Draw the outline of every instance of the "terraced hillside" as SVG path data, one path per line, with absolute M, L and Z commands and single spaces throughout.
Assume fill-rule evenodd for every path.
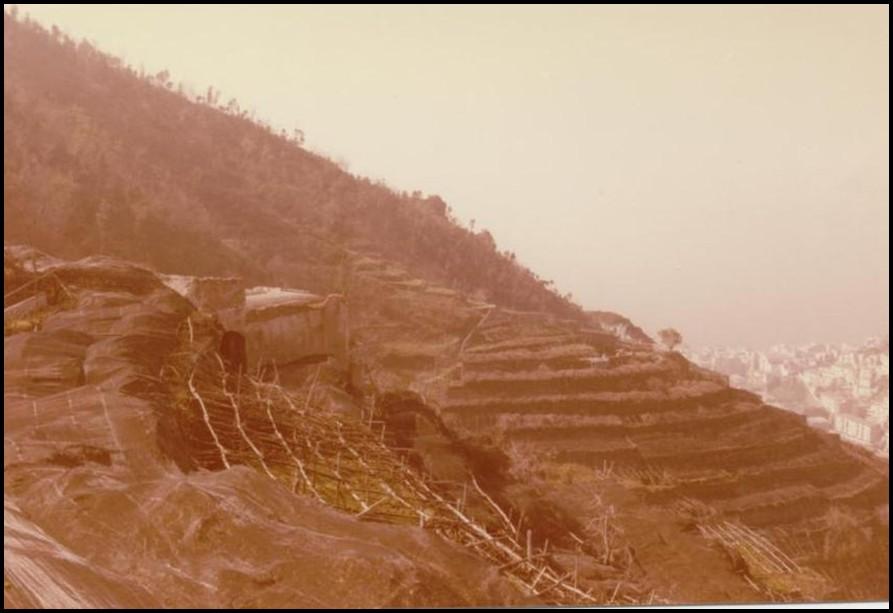
M 228 372 L 217 352 L 223 330 L 213 316 L 200 312 L 147 269 L 103 256 L 68 263 L 22 246 L 6 246 L 6 295 L 20 304 L 53 288 L 62 297 L 37 310 L 9 310 L 4 351 L 5 603 L 10 606 L 352 606 L 424 606 L 633 602 L 655 597 L 615 560 L 597 560 L 592 546 L 564 546 L 574 525 L 541 501 L 527 507 L 539 512 L 518 519 L 519 504 L 504 498 L 506 479 L 498 458 L 460 439 L 429 412 L 425 432 L 406 427 L 406 409 L 418 396 L 385 391 L 404 380 L 395 366 L 393 377 L 373 377 L 371 390 L 358 375 L 356 387 L 344 381 L 340 365 L 323 363 L 281 365 L 273 380 Z M 450 337 L 436 306 L 453 313 L 460 334 L 480 309 L 471 303 L 462 317 L 463 296 L 413 283 L 407 291 L 420 292 L 432 302 L 402 324 L 405 334 L 421 325 L 432 328 L 431 343 Z M 394 359 L 393 345 L 368 359 Z M 524 534 L 557 534 L 550 545 Z M 358 306 L 358 320 L 375 309 Z M 399 344 L 393 325 L 384 329 Z M 356 370 L 370 374 L 361 360 Z
M 412 390 L 460 438 L 481 443 L 497 457 L 502 454 L 516 480 L 536 490 L 536 496 L 563 510 L 584 530 L 596 516 L 614 525 L 612 550 L 636 552 L 628 567 L 663 598 L 673 602 L 817 600 L 831 598 L 870 599 L 886 598 L 888 470 L 886 464 L 827 434 L 808 428 L 800 416 L 765 404 L 754 394 L 728 387 L 725 377 L 695 366 L 676 353 L 658 352 L 644 335 L 618 337 L 615 317 L 602 314 L 583 323 L 546 314 L 513 311 L 476 301 L 414 278 L 380 257 L 358 257 L 351 270 L 351 296 L 361 306 L 352 318 L 353 351 L 387 391 Z M 462 474 L 417 441 L 430 469 L 443 479 L 462 481 Z M 519 501 L 518 491 L 507 483 L 490 483 L 510 508 Z M 532 536 L 538 544 L 560 537 L 553 533 Z
M 41 279 L 50 273 L 65 289 L 62 298 L 21 325 L 8 326 L 5 353 L 6 601 L 22 605 L 290 605 L 297 601 L 323 605 L 501 603 L 554 599 L 542 590 L 565 590 L 564 602 L 692 602 L 887 598 L 887 466 L 853 446 L 807 427 L 800 417 L 771 406 L 674 354 L 618 338 L 616 331 L 551 315 L 506 310 L 426 282 L 377 255 L 350 253 L 342 282 L 351 314 L 351 367 L 346 376 L 331 373 L 327 413 L 295 419 L 287 402 L 254 400 L 246 380 L 233 410 L 233 393 L 212 367 L 195 381 L 208 405 L 181 399 L 157 375 L 183 350 L 184 334 L 200 339 L 195 310 L 143 269 L 103 257 L 72 263 L 22 251 Z M 363 590 L 326 593 L 310 566 L 342 581 L 365 581 Z M 343 569 L 341 553 L 316 548 L 345 537 L 352 541 L 354 565 Z M 378 460 L 351 460 L 343 435 L 367 445 Z M 283 385 L 304 385 L 313 365 L 282 370 Z M 467 591 L 468 577 L 462 568 L 487 577 L 489 592 Z M 457 511 L 491 536 L 474 538 L 475 527 L 437 531 L 454 524 Z M 515 544 L 504 551 L 476 551 L 499 533 Z M 20 286 L 36 273 L 11 265 L 6 279 Z M 345 499 L 343 470 L 360 479 L 352 499 Z M 396 511 L 404 525 L 379 524 Z M 186 406 L 192 418 L 171 420 Z M 387 481 L 406 470 L 409 481 Z M 513 585 L 496 571 L 515 573 Z M 142 543 L 136 551 L 119 544 Z
M 677 354 L 656 352 L 651 346 L 625 343 L 599 332 L 533 315 L 493 309 L 467 340 L 454 368 L 462 373 L 432 395 L 449 427 L 472 435 L 490 434 L 532 478 L 544 480 L 571 508 L 596 492 L 619 505 L 618 516 L 646 568 L 671 600 L 866 598 L 887 599 L 888 466 L 857 448 L 807 426 L 800 416 L 762 403 L 756 395 L 728 387 L 722 377 L 695 367 Z M 692 578 L 705 574 L 688 550 L 710 543 L 719 546 L 734 559 L 740 579 L 752 592 L 726 586 L 712 589 L 709 581 L 683 580 L 675 587 L 659 584 L 669 568 L 685 568 Z M 845 538 L 843 525 L 860 528 Z
M 807 424 L 672 353 L 658 351 L 644 332 L 618 313 L 584 310 L 497 245 L 491 233 L 463 226 L 440 196 L 401 192 L 344 171 L 339 165 L 302 147 L 303 137 L 276 132 L 231 101 L 221 106 L 215 88 L 188 98 L 163 72 L 151 75 L 8 8 L 4 18 L 4 235 L 79 261 L 62 261 L 27 248 L 5 249 L 4 437 L 4 605 L 12 607 L 353 607 L 888 599 L 888 464 Z M 96 253 L 111 254 L 170 274 L 239 276 L 251 283 L 342 294 L 349 313 L 349 359 L 346 369 L 315 356 L 253 377 L 229 370 L 217 353 L 223 326 L 162 284 L 153 270 Z
M 51 276 L 63 285 L 69 298 L 30 316 L 25 327 L 9 326 L 4 346 L 4 605 L 11 607 L 320 607 L 433 606 L 537 602 L 514 587 L 486 560 L 416 524 L 400 525 L 363 521 L 368 518 L 292 490 L 290 479 L 275 479 L 244 459 L 246 444 L 242 437 L 253 422 L 242 424 L 227 403 L 209 409 L 222 425 L 218 440 L 230 462 L 226 467 L 201 464 L 201 451 L 182 428 L 182 400 L 164 381 L 182 363 L 183 339 L 198 329 L 196 310 L 149 271 L 118 260 L 97 257 L 72 263 L 35 254 L 33 273 L 7 261 L 5 279 L 16 287 Z M 345 432 L 378 440 L 362 424 L 354 423 Z M 265 453 L 267 466 L 284 455 L 279 447 Z M 321 408 L 318 418 L 338 425 L 341 420 Z M 340 470 L 350 468 L 346 457 Z

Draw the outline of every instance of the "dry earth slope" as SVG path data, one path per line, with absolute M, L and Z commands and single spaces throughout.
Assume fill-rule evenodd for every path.
M 98 257 L 71 263 L 40 259 L 41 272 L 59 277 L 71 295 L 62 308 L 44 314 L 38 330 L 7 335 L 4 350 L 4 489 L 5 503 L 4 606 L 67 607 L 71 606 L 330 607 L 418 606 L 521 603 L 528 599 L 479 557 L 423 528 L 365 522 L 328 507 L 245 465 L 222 471 L 182 470 L 184 445 L 175 428 L 165 429 L 164 416 L 174 405 L 158 376 L 163 363 L 178 346 L 179 325 L 194 312 L 190 304 L 161 284 L 152 272 L 118 261 Z

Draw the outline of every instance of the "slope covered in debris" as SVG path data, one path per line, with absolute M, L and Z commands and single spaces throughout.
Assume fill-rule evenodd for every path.
M 241 461 L 232 463 L 228 470 L 197 469 L 202 449 L 190 443 L 172 411 L 181 408 L 162 366 L 179 363 L 173 353 L 181 351 L 184 322 L 196 315 L 191 305 L 145 270 L 119 261 L 95 258 L 73 263 L 51 262 L 34 273 L 39 277 L 56 276 L 75 300 L 42 318 L 34 330 L 5 337 L 4 431 L 5 435 L 5 603 L 9 606 L 312 606 L 450 605 L 523 603 L 526 597 L 481 557 L 415 524 L 391 525 L 371 522 L 294 491 L 289 479 L 274 479 Z
M 23 246 L 5 248 L 4 448 L 5 518 L 4 602 L 9 606 L 342 607 L 888 599 L 888 465 L 741 390 L 674 353 L 660 351 L 636 324 L 613 312 L 584 312 L 498 247 L 490 234 L 460 227 L 440 197 L 406 194 L 355 176 L 207 94 L 194 101 L 175 91 L 165 75 L 145 76 L 87 44 L 4 14 L 4 237 L 50 250 L 56 258 Z M 239 276 L 241 282 L 341 294 L 350 315 L 346 363 L 335 365 L 321 356 L 262 372 L 232 373 L 219 355 L 221 322 L 181 297 L 142 264 L 166 273 Z

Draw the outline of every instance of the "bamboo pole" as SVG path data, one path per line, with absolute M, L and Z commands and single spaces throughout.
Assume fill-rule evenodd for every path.
M 193 384 L 192 377 L 191 375 L 188 381 L 188 386 L 191 393 L 197 400 L 202 409 L 205 422 L 211 434 L 214 441 L 220 452 L 220 456 L 224 466 L 228 469 L 231 467 L 226 455 L 226 451 L 220 442 L 215 431 L 211 425 L 207 409 L 201 397 L 196 390 Z

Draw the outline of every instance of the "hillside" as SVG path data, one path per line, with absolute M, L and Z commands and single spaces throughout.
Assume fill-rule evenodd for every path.
M 174 372 L 183 372 L 183 352 L 198 358 L 207 354 L 183 336 L 186 328 L 199 330 L 202 320 L 187 301 L 164 285 L 152 272 L 122 261 L 97 256 L 74 263 L 42 257 L 37 278 L 58 278 L 69 298 L 41 314 L 35 330 L 8 335 L 4 344 L 4 607 L 313 607 L 448 606 L 531 602 L 491 564 L 461 546 L 417 526 L 417 521 L 369 523 L 355 512 L 338 512 L 339 504 L 293 493 L 291 479 L 273 480 L 246 460 L 235 460 L 240 438 L 219 430 L 224 445 L 234 445 L 230 470 L 202 470 L 202 445 L 190 438 L 194 405 L 181 405 L 175 385 L 184 383 Z M 314 408 L 303 420 L 320 419 L 331 425 L 323 430 L 333 436 L 341 421 L 307 399 L 295 397 L 295 402 Z M 352 438 L 376 438 L 361 426 L 346 427 Z M 5 270 L 15 270 L 16 258 L 7 251 Z M 206 398 L 216 385 L 199 384 Z M 280 427 L 288 415 L 277 405 Z
M 331 364 L 282 366 L 275 383 L 250 378 L 228 385 L 213 353 L 223 329 L 143 268 L 101 256 L 70 263 L 16 245 L 5 248 L 6 293 L 26 291 L 50 276 L 63 284 L 65 298 L 28 319 L 28 326 L 8 325 L 4 351 L 6 602 L 11 605 L 178 606 L 293 606 L 295 602 L 337 606 L 764 601 L 887 598 L 887 465 L 832 436 L 811 430 L 801 418 L 726 386 L 723 379 L 672 354 L 552 315 L 501 309 L 401 273 L 393 264 L 366 259 L 353 265 L 347 277 L 355 303 L 351 367 L 347 377 Z M 335 593 L 325 587 L 331 579 L 350 587 Z
M 4 15 L 4 262 L 5 606 L 386 607 L 753 602 L 888 599 L 888 465 L 837 437 L 809 428 L 804 418 L 768 404 L 672 351 L 662 351 L 629 318 L 605 311 L 583 311 L 496 247 L 491 235 L 462 228 L 437 196 L 408 195 L 354 176 L 302 147 L 300 135 L 275 134 L 231 102 L 222 105 L 212 90 L 191 101 L 163 74 L 147 76 L 57 31 Z M 166 286 L 166 274 L 241 276 L 247 284 L 303 288 L 322 295 L 339 293 L 349 311 L 345 361 L 323 353 L 261 371 L 234 371 L 223 359 L 224 319 Z
M 618 566 L 669 602 L 887 600 L 889 466 L 870 453 L 807 425 L 805 417 L 765 404 L 757 395 L 729 387 L 725 377 L 696 366 L 677 353 L 656 351 L 649 342 L 630 340 L 577 321 L 462 301 L 432 303 L 430 286 L 380 282 L 376 268 L 369 264 L 355 274 L 354 285 L 368 307 L 353 331 L 384 385 L 412 388 L 421 401 L 437 409 L 447 427 L 462 438 L 496 450 L 516 482 L 525 484 L 582 528 L 583 541 L 594 544 L 594 557 Z M 533 534 L 537 543 L 573 549 L 573 537 L 541 527 Z M 515 484 L 498 481 L 492 485 L 507 505 L 522 506 L 526 496 Z M 432 458 L 431 463 L 441 478 L 461 481 L 462 475 Z
M 489 232 L 464 229 L 451 217 L 449 206 L 436 196 L 398 193 L 387 186 L 345 173 L 334 163 L 301 147 L 301 136 L 280 134 L 251 118 L 234 100 L 223 103 L 213 89 L 191 100 L 165 74 L 143 75 L 83 41 L 77 42 L 58 31 L 4 13 L 4 239 L 28 243 L 67 258 L 100 253 L 125 257 L 170 273 L 244 275 L 258 282 L 274 282 L 324 292 L 338 290 L 339 268 L 346 248 L 379 254 L 405 266 L 416 274 L 512 308 L 545 310 L 575 316 L 580 309 L 549 289 L 549 285 L 518 263 L 513 255 L 500 252 Z

